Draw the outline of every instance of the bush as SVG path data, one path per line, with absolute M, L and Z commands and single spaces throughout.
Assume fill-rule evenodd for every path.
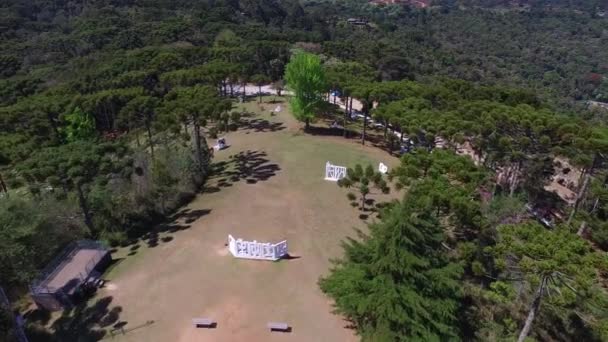
M 592 241 L 598 245 L 602 250 L 607 251 L 608 249 L 608 223 L 603 222 L 596 225 L 592 228 L 591 233 L 591 237 Z
M 0 341 L 10 341 L 12 335 L 11 331 L 14 327 L 11 312 L 6 309 L 0 306 Z
M 119 232 L 113 232 L 103 231 L 101 234 L 101 240 L 102 240 L 112 247 L 116 247 L 125 245 L 128 241 L 128 238 L 126 233 L 121 231 Z
M 213 139 L 217 139 L 218 137 L 218 129 L 215 127 L 213 127 L 209 129 L 209 134 L 208 132 L 209 137 Z

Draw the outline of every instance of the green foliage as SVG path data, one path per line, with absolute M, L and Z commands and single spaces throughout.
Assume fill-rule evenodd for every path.
M 90 114 L 83 112 L 81 108 L 77 107 L 71 112 L 65 115 L 64 120 L 66 121 L 65 134 L 65 139 L 69 142 L 74 142 L 80 140 L 90 139 L 94 137 L 96 132 L 95 128 L 95 124 L 94 120 Z
M 153 167 L 152 172 L 154 187 L 154 192 L 156 197 L 160 199 L 161 211 L 164 214 L 166 211 L 165 197 L 166 199 L 170 193 L 174 191 L 174 186 L 178 183 L 178 179 L 174 175 L 172 171 L 166 163 L 162 161 L 156 161 Z
M 484 208 L 484 212 L 488 226 L 493 227 L 497 227 L 500 225 L 518 222 L 525 216 L 526 209 L 523 200 L 516 197 L 500 196 L 496 196 Z
M 290 101 L 291 110 L 298 121 L 306 122 L 307 126 L 315 117 L 319 108 L 322 104 L 323 100 L 322 95 L 326 88 L 326 83 L 324 71 L 321 65 L 319 57 L 312 54 L 301 52 L 296 52 L 291 58 L 290 62 L 287 64 L 284 78 L 288 88 L 293 92 L 293 97 Z
M 495 255 L 497 268 L 507 277 L 517 274 L 521 274 L 526 285 L 525 289 L 530 293 L 534 291 L 540 294 L 546 304 L 546 310 L 565 327 L 582 323 L 593 329 L 601 328 L 608 316 L 606 308 L 597 305 L 608 300 L 608 296 L 600 287 L 597 276 L 598 271 L 605 272 L 608 266 L 608 260 L 602 255 L 594 251 L 586 241 L 564 229 L 549 231 L 537 223 L 528 223 L 515 226 L 507 225 L 500 228 L 500 242 L 490 250 Z M 575 318 L 565 314 L 564 310 L 573 310 L 577 312 Z M 589 316 L 602 317 L 599 321 L 595 319 L 591 320 L 584 318 Z
M 592 253 L 578 236 L 563 231 L 547 232 L 528 223 L 524 205 L 561 206 L 543 189 L 554 175 L 553 159 L 558 155 L 588 172 L 590 189 L 582 191 L 570 229 L 601 248 L 608 249 L 608 197 L 603 156 L 608 154 L 608 131 L 602 110 L 587 111 L 585 100 L 607 101 L 606 44 L 605 5 L 600 1 L 532 1 L 521 9 L 505 1 L 436 1 L 424 11 L 403 6 L 372 6 L 363 2 L 308 2 L 264 0 L 248 1 L 138 1 L 95 1 L 87 3 L 7 0 L 2 7 L 0 78 L 0 171 L 11 191 L 10 199 L 0 198 L 0 278 L 9 288 L 23 286 L 60 246 L 85 235 L 119 245 L 148 231 L 197 191 L 208 172 L 209 158 L 203 127 L 212 122 L 209 137 L 238 126 L 240 119 L 228 99 L 245 82 L 282 89 L 282 77 L 295 95 L 291 101 L 292 113 L 307 124 L 324 111 L 324 92 L 339 89 L 343 101 L 360 100 L 363 114 L 385 125 L 384 137 L 394 152 L 395 145 L 416 145 L 389 174 L 406 195 L 363 239 L 347 243 L 347 256 L 322 283 L 341 312 L 354 319 L 364 341 L 452 340 L 513 341 L 524 322 L 540 277 L 553 267 L 573 280 L 557 281 L 549 286 L 531 333 L 537 340 L 608 340 L 605 291 L 598 287 L 592 273 L 603 279 L 603 262 L 588 263 Z M 366 197 L 375 185 L 376 171 L 355 167 L 345 181 L 358 192 L 346 195 L 352 202 Z M 57 340 L 72 340 L 88 332 L 70 328 L 90 319 L 91 312 L 77 310 L 75 317 L 59 321 Z M 367 17 L 371 24 L 363 29 L 344 22 L 347 17 Z M 474 158 L 456 156 L 452 151 L 465 151 Z M 298 47 L 317 55 L 290 52 Z M 344 127 L 348 122 L 349 107 L 344 114 Z M 90 228 L 82 229 L 81 216 Z
M 12 76 L 19 70 L 21 66 L 21 62 L 16 56 L 8 55 L 2 55 L 0 58 L 0 76 L 4 77 L 8 77 Z
M 370 193 L 370 185 L 380 190 L 384 194 L 389 193 L 390 189 L 384 179 L 382 174 L 374 169 L 370 164 L 364 169 L 359 163 L 353 168 L 348 168 L 346 176 L 338 181 L 338 186 L 348 188 L 353 187 L 357 189 L 360 195 L 360 209 L 364 211 L 367 197 Z M 356 200 L 350 192 L 347 196 L 350 201 Z
M 38 198 L 36 202 L 14 196 L 0 200 L 0 277 L 4 286 L 24 286 L 36 276 L 38 269 L 42 268 L 58 250 L 64 247 L 68 242 L 83 236 L 84 230 L 77 215 L 67 202 L 57 201 L 47 194 Z
M 47 185 L 54 189 L 62 189 L 64 193 L 72 191 L 76 194 L 86 224 L 90 230 L 94 231 L 92 215 L 87 199 L 87 188 L 93 183 L 105 184 L 113 174 L 130 174 L 131 161 L 126 155 L 128 151 L 124 146 L 113 144 L 104 144 L 86 140 L 73 142 L 69 144 L 41 149 L 27 161 L 20 165 L 22 175 L 28 183 L 32 184 L 34 189 L 41 185 Z
M 270 78 L 262 74 L 255 74 L 257 75 L 253 75 L 250 79 L 250 81 L 257 85 L 259 88 L 259 103 L 263 102 L 262 101 L 262 97 L 261 86 L 267 84 L 271 81 Z
M 13 341 L 17 339 L 14 333 L 14 322 L 11 311 L 0 304 L 0 340 L 5 341 Z
M 225 29 L 220 31 L 215 38 L 214 43 L 214 47 L 237 48 L 242 44 L 242 40 L 235 34 L 235 32 L 229 29 Z
M 337 261 L 329 276 L 320 280 L 321 289 L 334 298 L 337 311 L 351 319 L 361 333 L 364 340 L 371 341 L 445 340 L 456 339 L 458 335 L 456 315 L 459 305 L 459 279 L 462 274 L 462 269 L 459 265 L 448 262 L 441 246 L 443 239 L 442 227 L 429 211 L 420 210 L 404 201 L 383 214 L 381 222 L 370 225 L 370 235 L 361 235 L 360 240 L 349 240 L 344 243 L 345 255 L 343 260 Z

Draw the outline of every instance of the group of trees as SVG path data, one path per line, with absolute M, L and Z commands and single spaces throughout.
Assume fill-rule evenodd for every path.
M 23 288 L 51 256 L 70 241 L 84 237 L 102 239 L 115 245 L 146 233 L 197 192 L 207 176 L 209 161 L 206 137 L 239 126 L 239 113 L 231 112 L 232 102 L 250 83 L 258 87 L 271 83 L 278 92 L 286 85 L 292 93 L 291 110 L 307 126 L 328 109 L 326 93 L 337 90 L 346 108 L 343 119 L 344 137 L 348 135 L 354 100 L 362 104 L 361 142 L 368 140 L 370 118 L 383 125 L 382 135 L 390 152 L 402 144 L 415 145 L 415 153 L 406 155 L 390 176 L 396 187 L 406 189 L 405 198 L 386 207 L 369 231 L 345 244 L 346 255 L 319 285 L 335 299 L 338 310 L 351 319 L 363 337 L 371 341 L 472 339 L 497 340 L 529 335 L 541 339 L 572 340 L 575 335 L 591 340 L 606 339 L 605 294 L 596 284 L 604 278 L 604 262 L 594 248 L 608 249 L 608 171 L 604 160 L 608 147 L 605 114 L 587 112 L 575 105 L 583 100 L 608 100 L 605 63 L 608 26 L 597 5 L 576 8 L 489 9 L 473 1 L 439 1 L 429 9 L 415 10 L 405 6 L 375 6 L 363 1 L 188 1 L 77 1 L 7 0 L 0 10 L 0 283 L 10 291 Z M 558 155 L 583 171 L 573 208 L 562 208 L 568 218 L 552 232 L 528 219 L 524 206 L 565 207 L 543 189 L 555 174 L 554 161 Z M 363 209 L 371 186 L 387 193 L 388 185 L 374 169 L 355 167 L 339 185 L 356 189 Z M 373 24 L 360 27 L 346 23 L 347 16 L 367 17 Z M 452 154 L 469 146 L 473 160 Z
M 493 183 L 492 171 L 475 165 L 470 158 L 456 155 L 449 150 L 436 150 L 430 153 L 425 149 L 416 149 L 402 158 L 401 166 L 390 172 L 395 186 L 407 188 L 404 198 L 382 209 L 379 221 L 370 225 L 367 231 L 358 231 L 358 238 L 348 238 L 344 243 L 345 257 L 336 261 L 329 275 L 320 280 L 321 289 L 335 299 L 336 309 L 350 319 L 365 341 L 456 340 L 460 339 L 494 341 L 534 338 L 541 340 L 572 340 L 583 338 L 588 341 L 601 341 L 607 339 L 608 313 L 605 304 L 608 299 L 602 275 L 608 266 L 605 256 L 565 224 L 550 230 L 526 217 L 518 200 L 503 196 L 487 198 L 482 191 Z
M 384 136 L 390 148 L 397 136 L 416 149 L 403 157 L 401 166 L 390 173 L 398 188 L 407 188 L 404 199 L 382 212 L 380 223 L 370 225 L 369 232 L 345 243 L 345 257 L 337 263 L 330 276 L 320 281 L 321 288 L 335 299 L 338 311 L 352 319 L 365 340 L 376 340 L 445 339 L 466 336 L 483 340 L 518 339 L 522 341 L 531 334 L 540 339 L 568 339 L 585 335 L 590 341 L 606 339 L 607 313 L 598 303 L 605 303 L 608 298 L 602 287 L 607 261 L 589 241 L 605 246 L 604 210 L 607 128 L 604 124 L 590 123 L 579 117 L 555 113 L 530 92 L 494 86 L 475 86 L 467 82 L 443 79 L 428 83 L 371 81 L 358 83 L 352 96 L 364 96 L 362 105 L 376 103 L 370 114 L 384 125 Z M 428 289 L 398 273 L 417 266 L 422 258 L 424 267 L 432 266 L 437 255 L 413 254 L 421 244 L 424 253 L 432 251 L 464 268 L 455 274 L 441 269 L 448 264 L 440 264 L 434 271 L 453 280 L 448 298 L 462 301 L 456 304 L 434 303 L 442 296 L 436 293 L 426 299 L 416 298 L 415 303 L 409 293 L 428 293 Z M 582 172 L 573 206 L 565 208 L 563 200 L 545 189 L 556 174 L 556 157 L 564 158 Z M 529 215 L 525 204 L 567 216 L 550 231 Z M 436 228 L 441 243 L 422 240 L 427 234 L 425 223 Z M 445 310 L 431 324 L 424 321 L 440 308 Z M 469 148 L 470 157 L 457 157 L 453 154 Z M 344 179 L 347 185 L 360 174 L 350 169 L 350 178 Z M 386 270 L 378 265 L 399 265 L 396 270 Z M 392 248 L 377 247 L 385 238 Z M 434 282 L 427 279 L 424 284 L 434 289 Z M 407 321 L 404 317 L 419 318 L 418 322 Z M 434 279 L 447 287 L 448 280 Z M 461 320 L 457 320 L 457 313 L 466 313 Z M 408 274 L 425 274 L 423 269 Z M 416 332 L 415 326 L 423 326 L 424 330 Z M 404 231 L 408 240 L 400 240 Z

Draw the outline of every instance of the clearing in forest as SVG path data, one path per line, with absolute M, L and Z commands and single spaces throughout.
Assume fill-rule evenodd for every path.
M 348 341 L 357 340 L 347 321 L 332 313 L 331 301 L 318 289 L 317 280 L 330 269 L 330 259 L 341 255 L 340 240 L 355 235 L 353 228 L 364 228 L 365 224 L 346 198 L 347 191 L 324 179 L 325 161 L 346 166 L 371 163 L 376 168 L 381 161 L 391 167 L 397 165 L 398 159 L 379 149 L 339 137 L 304 134 L 291 116 L 285 103 L 281 103 L 282 112 L 271 117 L 270 112 L 277 104 L 258 104 L 252 101 L 238 106 L 255 113 L 243 118 L 243 128 L 225 135 L 229 148 L 216 153 L 214 161 L 216 171 L 209 181 L 205 191 L 177 214 L 172 233 L 162 233 L 153 239 L 139 242 L 140 247 L 120 250 L 114 255 L 119 261 L 106 276 L 109 285 L 100 291 L 99 297 L 111 297 L 111 306 L 121 306 L 119 317 L 127 334 L 113 337 L 118 341 Z M 276 262 L 235 259 L 229 254 L 226 246 L 228 233 L 243 239 L 275 243 L 287 238 L 291 259 Z M 287 322 L 293 327 L 292 333 L 270 333 L 265 324 L 272 321 Z M 191 318 L 206 317 L 217 321 L 217 329 L 197 329 L 192 326 Z M 155 323 L 146 325 L 147 320 Z

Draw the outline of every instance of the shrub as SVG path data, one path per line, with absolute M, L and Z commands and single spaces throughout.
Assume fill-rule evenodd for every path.
M 591 231 L 591 238 L 593 241 L 595 243 L 604 251 L 608 250 L 608 223 L 601 223 L 593 227 Z
M 128 241 L 128 238 L 126 233 L 121 231 L 117 231 L 113 232 L 103 231 L 101 234 L 101 239 L 105 242 L 110 246 L 112 247 L 116 247 L 125 245 Z

